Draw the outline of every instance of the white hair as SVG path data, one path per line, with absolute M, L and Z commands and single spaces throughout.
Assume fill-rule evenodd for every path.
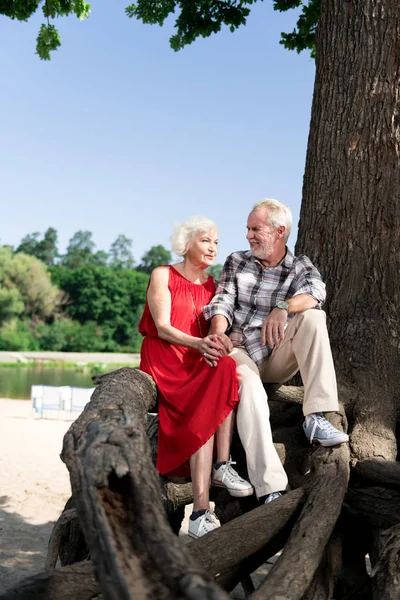
M 254 205 L 252 210 L 255 211 L 265 209 L 268 213 L 269 220 L 274 228 L 277 228 L 281 226 L 285 226 L 285 232 L 284 241 L 286 242 L 290 235 L 292 227 L 292 214 L 290 208 L 277 200 L 267 198 L 261 200 Z
M 199 233 L 210 233 L 217 232 L 217 225 L 211 220 L 202 216 L 192 216 L 184 222 L 177 224 L 171 238 L 173 252 L 179 256 L 185 256 L 192 241 L 195 235 Z

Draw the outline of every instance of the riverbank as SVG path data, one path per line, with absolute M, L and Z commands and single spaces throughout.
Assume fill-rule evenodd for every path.
M 25 353 L 21 355 L 14 353 L 8 354 L 0 351 L 0 397 L 4 398 L 29 400 L 31 396 L 31 389 L 33 385 L 61 386 L 93 388 L 92 376 L 98 375 L 118 369 L 125 366 L 134 367 L 139 366 L 139 355 L 133 354 L 116 354 L 116 355 L 92 353 Z
M 37 363 L 42 362 L 73 363 L 78 365 L 87 364 L 128 364 L 137 365 L 140 359 L 140 355 L 135 353 L 89 353 L 67 352 L 22 352 L 0 351 L 0 363 Z

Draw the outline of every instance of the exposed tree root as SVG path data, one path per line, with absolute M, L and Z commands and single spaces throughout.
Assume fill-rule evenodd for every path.
M 262 586 L 253 595 L 254 600 L 285 598 L 285 600 L 300 600 L 310 585 L 319 565 L 325 547 L 331 535 L 340 513 L 349 478 L 349 451 L 346 444 L 333 449 L 318 448 L 312 457 L 312 478 L 309 495 L 306 501 L 299 519 L 295 525 L 292 532 L 279 560 L 275 563 Z
M 400 491 L 378 487 L 368 487 L 364 488 L 349 488 L 345 497 L 346 506 L 349 511 L 363 519 L 366 523 L 375 528 L 387 529 L 400 522 Z
M 15 587 L 9 589 L 0 595 L 0 600 L 101 600 L 99 585 L 94 575 L 92 563 L 86 562 L 76 563 L 76 564 L 51 570 L 25 579 Z
M 389 461 L 379 458 L 372 458 L 356 462 L 352 470 L 352 475 L 359 480 L 363 481 L 367 485 L 374 485 L 400 490 L 400 463 L 398 462 Z
M 54 527 L 49 541 L 47 558 L 45 565 L 45 570 L 54 569 L 56 565 L 59 553 L 60 546 L 61 540 L 62 535 L 65 528 L 71 521 L 77 519 L 76 509 L 66 509 L 61 515 L 57 521 Z
M 398 600 L 400 587 L 400 525 L 398 524 L 387 530 L 381 530 L 378 537 L 375 541 L 378 545 L 378 550 L 377 559 L 373 567 L 371 575 L 373 579 L 373 600 Z
M 340 537 L 333 535 L 329 541 L 323 552 L 322 559 L 314 576 L 310 584 L 301 600 L 332 600 L 334 591 L 334 587 L 340 572 L 342 557 L 342 549 Z
M 253 572 L 267 559 L 283 547 L 295 519 L 304 501 L 305 493 L 303 489 L 298 489 L 287 494 L 278 500 L 268 505 L 263 505 L 233 520 L 207 535 L 190 544 L 189 548 L 190 552 L 197 562 L 222 584 L 222 581 L 228 582 L 223 584 L 226 589 L 231 589 L 243 578 Z
M 134 598 L 147 599 L 198 598 L 226 599 L 226 594 L 212 582 L 206 572 L 200 570 L 168 526 L 160 493 L 159 478 L 153 466 L 148 438 L 146 434 L 147 414 L 155 401 L 155 386 L 151 380 L 138 370 L 126 368 L 102 377 L 90 403 L 65 436 L 62 457 L 70 470 L 72 487 L 80 522 L 85 524 L 85 536 L 98 577 L 103 595 L 108 599 Z

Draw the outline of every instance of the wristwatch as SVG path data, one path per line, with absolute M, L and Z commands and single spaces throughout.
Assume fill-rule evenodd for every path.
M 277 308 L 286 310 L 288 313 L 289 309 L 289 303 L 285 301 L 278 301 L 275 307 Z

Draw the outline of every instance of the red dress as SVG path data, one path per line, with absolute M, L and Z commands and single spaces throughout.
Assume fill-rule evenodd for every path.
M 152 376 L 157 385 L 159 393 L 159 424 L 158 453 L 156 467 L 160 473 L 184 476 L 189 474 L 188 459 L 210 439 L 238 402 L 238 385 L 235 362 L 228 356 L 219 359 L 217 367 L 210 367 L 197 350 L 175 345 L 159 338 L 147 301 L 139 326 L 139 331 L 144 337 L 141 349 L 140 369 Z M 169 288 L 171 295 L 171 325 L 187 334 L 199 337 L 205 337 L 208 327 L 202 312 L 202 307 L 210 302 L 215 292 L 215 282 L 211 276 L 203 285 L 192 283 L 182 276 L 173 266 L 169 266 Z

